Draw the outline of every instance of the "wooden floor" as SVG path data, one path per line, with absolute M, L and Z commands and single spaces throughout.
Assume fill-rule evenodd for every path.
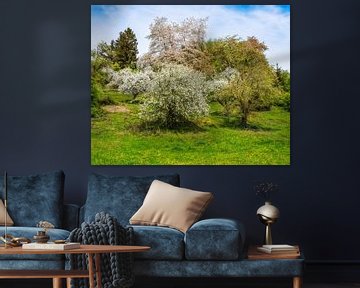
M 254 280 L 252 281 L 246 281 L 246 283 L 241 283 L 225 285 L 217 284 L 216 286 L 207 284 L 203 285 L 196 283 L 196 285 L 192 284 L 179 285 L 174 283 L 169 283 L 165 285 L 163 283 L 159 285 L 154 283 L 137 283 L 134 288 L 193 288 L 257 288 L 290 288 L 292 287 L 291 283 L 282 282 L 276 283 L 265 283 L 262 281 L 258 283 Z M 0 280 L 0 288 L 52 288 L 52 282 L 47 279 L 43 279 L 39 280 Z M 303 288 L 360 288 L 360 283 L 304 283 Z
M 360 283 L 339 283 L 337 284 L 308 284 L 304 285 L 304 288 L 349 288 L 360 287 Z

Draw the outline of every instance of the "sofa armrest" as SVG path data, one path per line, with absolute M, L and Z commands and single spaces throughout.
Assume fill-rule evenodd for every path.
M 239 258 L 242 253 L 245 240 L 245 228 L 239 221 L 232 219 L 215 218 L 211 219 L 207 219 L 196 222 L 186 233 L 185 238 L 185 258 L 189 260 L 234 260 Z
M 64 204 L 63 209 L 63 228 L 70 231 L 78 227 L 79 227 L 79 206 L 74 204 Z

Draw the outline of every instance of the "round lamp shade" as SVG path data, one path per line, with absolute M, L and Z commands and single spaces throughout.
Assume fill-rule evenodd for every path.
M 257 211 L 257 214 L 262 221 L 265 222 L 270 222 L 268 221 L 274 222 L 280 217 L 280 213 L 278 208 L 270 204 L 272 203 L 268 202 L 265 202 L 265 205 L 261 206 Z

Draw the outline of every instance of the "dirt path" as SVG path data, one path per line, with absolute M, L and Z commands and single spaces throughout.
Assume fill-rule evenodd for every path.
M 103 106 L 103 109 L 108 112 L 111 113 L 129 113 L 130 111 L 127 107 L 119 105 L 105 105 L 107 106 Z

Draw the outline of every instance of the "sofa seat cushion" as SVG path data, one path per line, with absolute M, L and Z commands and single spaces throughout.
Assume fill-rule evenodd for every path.
M 55 260 L 60 260 L 64 259 L 64 255 L 25 255 L 27 254 L 21 255 L 12 255 L 0 255 L 0 260 Z M 24 237 L 32 240 L 34 235 L 41 229 L 36 227 L 20 227 L 15 226 L 15 227 L 7 227 L 7 233 L 15 237 Z M 70 233 L 69 231 L 61 229 L 48 229 L 47 233 L 50 237 L 50 241 L 67 239 Z M 4 235 L 5 231 L 4 227 L 0 227 L 0 235 Z
M 242 224 L 232 219 L 219 219 L 210 219 L 202 220 L 194 224 L 187 232 L 185 236 L 185 258 L 188 260 L 237 260 L 241 254 L 245 238 L 245 231 Z
M 167 260 L 182 260 L 184 257 L 184 234 L 181 232 L 175 229 L 165 227 L 151 226 L 131 226 L 134 230 L 134 245 L 148 246 L 152 247 L 148 252 L 134 253 L 135 259 Z
M 112 176 L 96 174 L 95 173 L 90 175 L 88 185 L 88 191 L 85 205 L 83 209 L 84 217 L 81 221 L 92 222 L 96 214 L 100 212 L 105 212 L 115 217 L 121 225 L 125 226 L 129 224 L 129 220 L 134 213 L 140 208 L 152 182 L 156 179 L 179 187 L 179 174 L 140 177 L 126 176 Z

